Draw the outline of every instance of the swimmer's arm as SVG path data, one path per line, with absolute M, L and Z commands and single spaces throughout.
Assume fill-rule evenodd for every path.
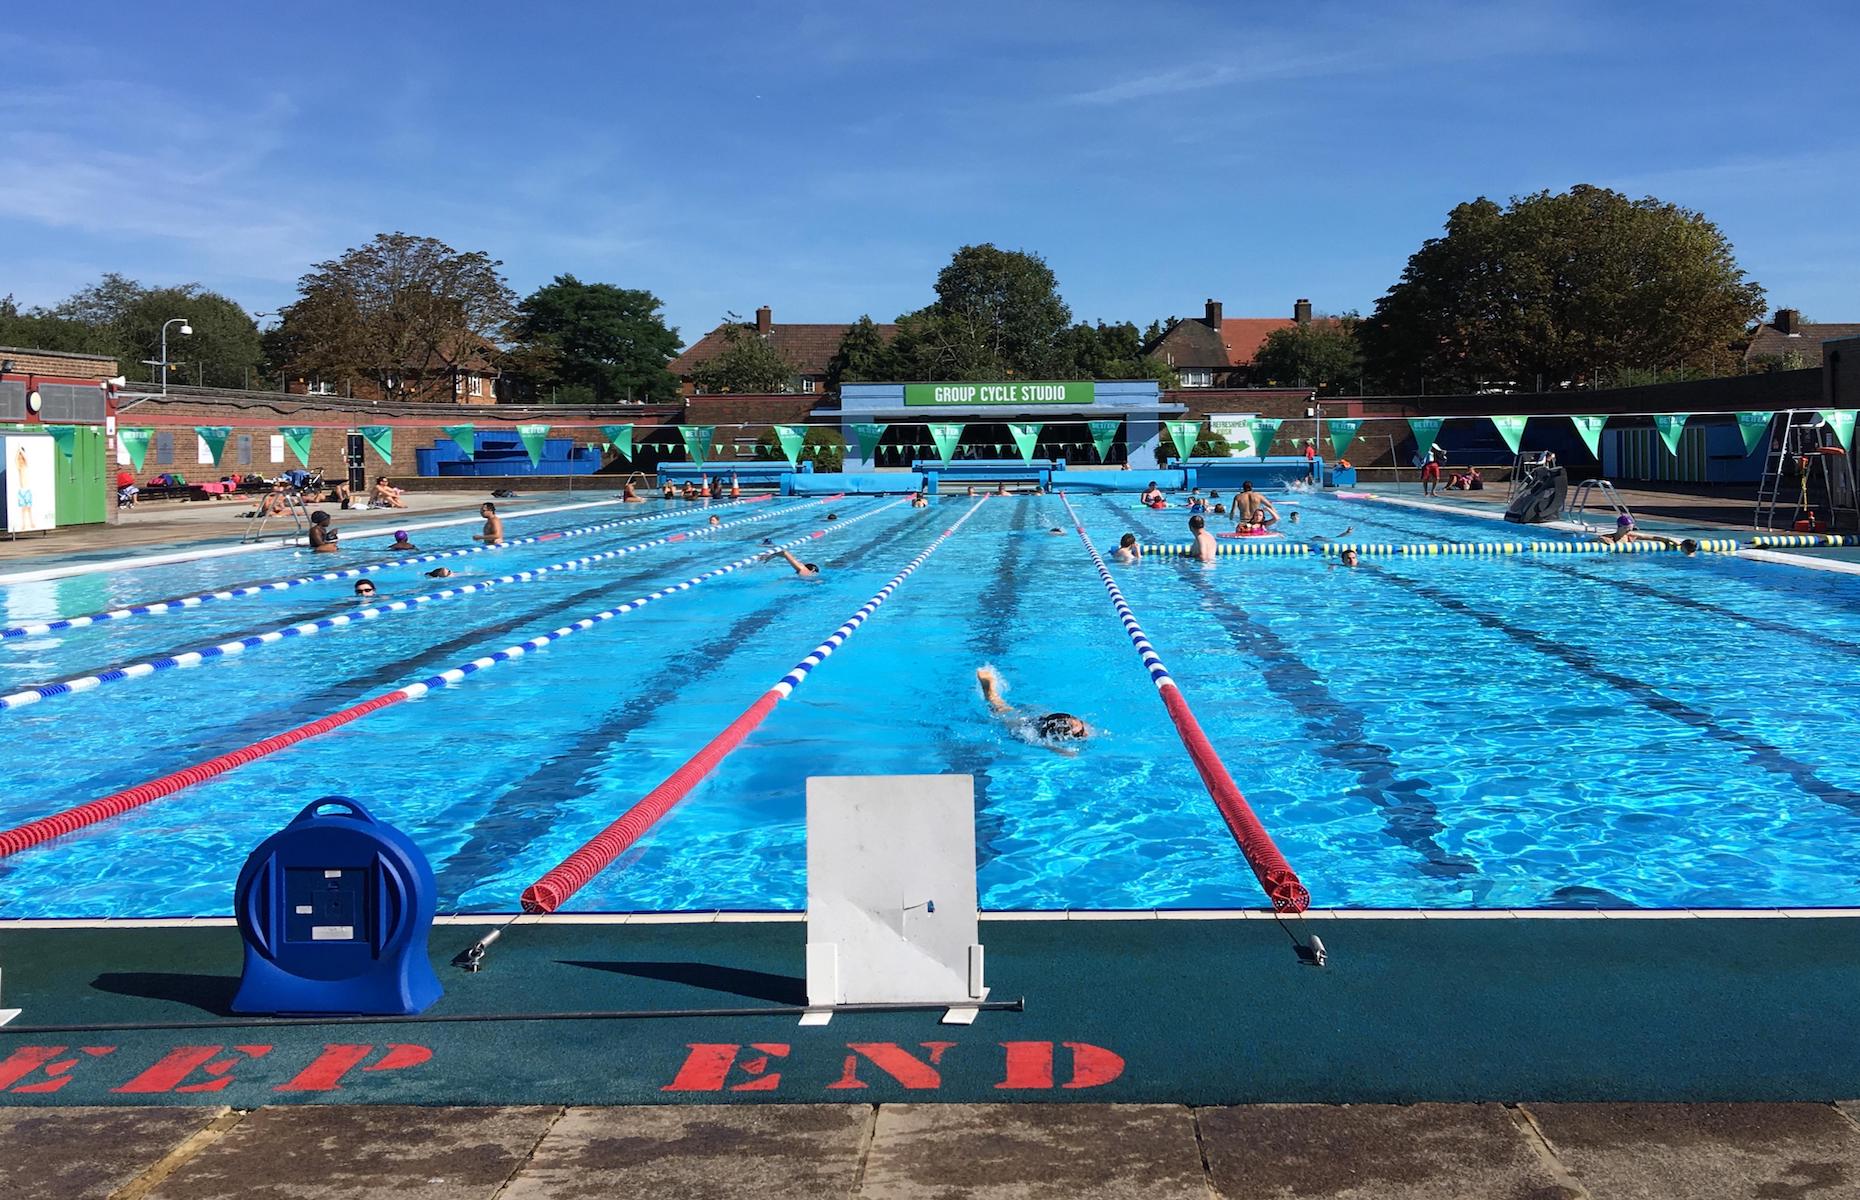
M 997 694 L 995 676 L 986 668 L 981 668 L 975 673 L 984 700 L 995 713 L 1005 715 L 1012 712 L 1012 707 Z

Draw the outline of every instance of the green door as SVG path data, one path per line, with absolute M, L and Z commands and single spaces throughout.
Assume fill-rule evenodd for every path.
M 102 523 L 106 520 L 106 502 L 112 491 L 109 487 L 103 430 L 97 426 L 76 426 L 72 454 L 68 459 L 61 453 L 54 453 L 54 490 L 57 518 L 59 526 Z

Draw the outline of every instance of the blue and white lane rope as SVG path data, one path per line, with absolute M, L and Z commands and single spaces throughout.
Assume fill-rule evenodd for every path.
M 645 549 L 706 536 L 839 498 L 826 497 L 713 526 L 704 526 L 604 552 L 377 605 L 372 605 L 198 649 L 104 670 L 92 674 L 41 685 L 33 685 L 0 698 L 0 712 L 11 711 L 51 697 L 88 691 L 107 683 L 145 677 L 160 671 L 196 666 L 205 661 L 242 654 L 248 649 L 288 639 L 313 636 L 326 630 L 373 620 L 390 613 L 408 611 L 428 603 L 487 591 L 503 584 L 529 581 L 548 575 L 626 556 Z
M 986 495 L 930 543 L 864 605 L 790 671 L 671 774 L 595 836 L 523 890 L 520 903 L 526 912 L 553 912 L 603 870 L 694 789 L 821 663 L 851 636 L 881 604 L 980 508 Z
M 57 812 L 12 829 L 0 830 L 0 856 L 5 856 L 127 812 L 359 720 L 388 707 L 413 699 L 501 662 L 513 660 L 532 650 L 722 575 L 765 560 L 771 551 L 764 550 L 606 611 L 432 677 L 375 696 L 325 716 L 122 791 Z M 901 499 L 788 542 L 774 549 L 792 548 L 820 538 L 903 503 Z
M 386 560 L 360 566 L 133 605 L 105 611 L 0 629 L 0 640 L 34 636 L 201 606 L 209 603 L 295 588 L 315 583 L 358 577 L 387 569 L 479 554 L 545 541 L 589 535 L 618 527 L 769 500 L 774 497 L 761 496 L 691 509 L 677 509 L 502 541 L 495 545 L 480 545 Z

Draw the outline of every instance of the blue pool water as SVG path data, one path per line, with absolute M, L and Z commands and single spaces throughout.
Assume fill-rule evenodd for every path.
M 1860 672 L 1860 579 L 1720 557 L 1377 558 L 1353 573 L 1313 558 L 1163 559 L 1113 571 L 1223 759 L 1319 906 L 1422 907 L 1851 905 L 1860 902 L 1860 768 L 1849 748 Z M 989 909 L 1260 905 L 1260 892 L 1185 755 L 1056 496 L 991 499 L 681 807 L 567 906 L 572 910 L 799 908 L 804 900 L 803 781 L 808 775 L 953 771 L 976 777 L 981 898 Z M 409 831 L 435 862 L 445 910 L 512 911 L 521 889 L 646 792 L 770 686 L 972 503 L 951 497 L 926 512 L 898 505 L 835 530 L 801 552 L 827 569 L 818 584 L 763 566 L 716 579 L 449 687 L 0 863 L 0 917 L 223 914 L 243 856 L 312 797 L 347 793 Z M 780 541 L 892 503 L 854 498 L 822 506 L 785 500 L 719 514 L 755 523 L 211 662 L 0 713 L 0 828 L 10 827 L 259 739 L 739 557 L 768 536 Z M 0 693 L 350 608 L 348 580 L 0 644 Z M 5 625 L 329 567 L 329 558 L 277 552 L 0 587 Z M 1325 496 L 1300 497 L 1300 532 L 1386 541 L 1494 539 L 1516 531 L 1481 520 Z M 1075 712 L 1103 731 L 1073 759 L 1018 742 L 979 703 L 972 676 L 982 662 L 997 666 L 1017 703 Z M 703 522 L 683 507 L 661 520 L 451 562 L 460 571 L 489 576 L 613 549 Z M 1139 511 L 1127 497 L 1081 497 L 1073 503 L 1106 553 L 1122 532 L 1179 541 L 1183 514 Z M 512 536 L 641 515 L 615 506 L 511 520 Z M 436 587 L 401 567 L 375 576 L 390 596 Z M 469 545 L 468 526 L 419 535 L 427 549 Z M 345 563 L 384 557 L 374 539 L 340 556 Z

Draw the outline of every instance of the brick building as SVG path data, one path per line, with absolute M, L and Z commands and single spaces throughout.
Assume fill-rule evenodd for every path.
M 825 391 L 828 367 L 851 324 L 774 323 L 769 305 L 756 309 L 754 324 L 744 323 L 739 328 L 750 330 L 781 354 L 796 370 L 787 392 L 804 395 L 817 395 Z M 706 334 L 669 364 L 669 369 L 680 378 L 683 392 L 688 396 L 696 393 L 691 377 L 695 369 L 719 356 L 728 344 L 725 331 L 732 327 L 726 322 Z M 877 324 L 880 338 L 890 342 L 897 332 L 896 324 Z
M 1746 368 L 1778 364 L 1796 368 L 1817 368 L 1823 363 L 1823 342 L 1860 337 L 1860 323 L 1810 323 L 1802 321 L 1799 311 L 1792 309 L 1779 309 L 1769 321 L 1760 323 L 1750 334 L 1742 356 Z
M 1313 322 L 1312 305 L 1307 298 L 1296 299 L 1291 317 L 1225 318 L 1221 301 L 1209 298 L 1205 303 L 1204 317 L 1175 320 L 1161 336 L 1143 349 L 1146 356 L 1158 357 L 1175 369 L 1183 389 L 1208 388 L 1243 388 L 1262 381 L 1253 379 L 1252 362 L 1272 332 Z M 1331 318 L 1314 318 L 1326 322 Z

